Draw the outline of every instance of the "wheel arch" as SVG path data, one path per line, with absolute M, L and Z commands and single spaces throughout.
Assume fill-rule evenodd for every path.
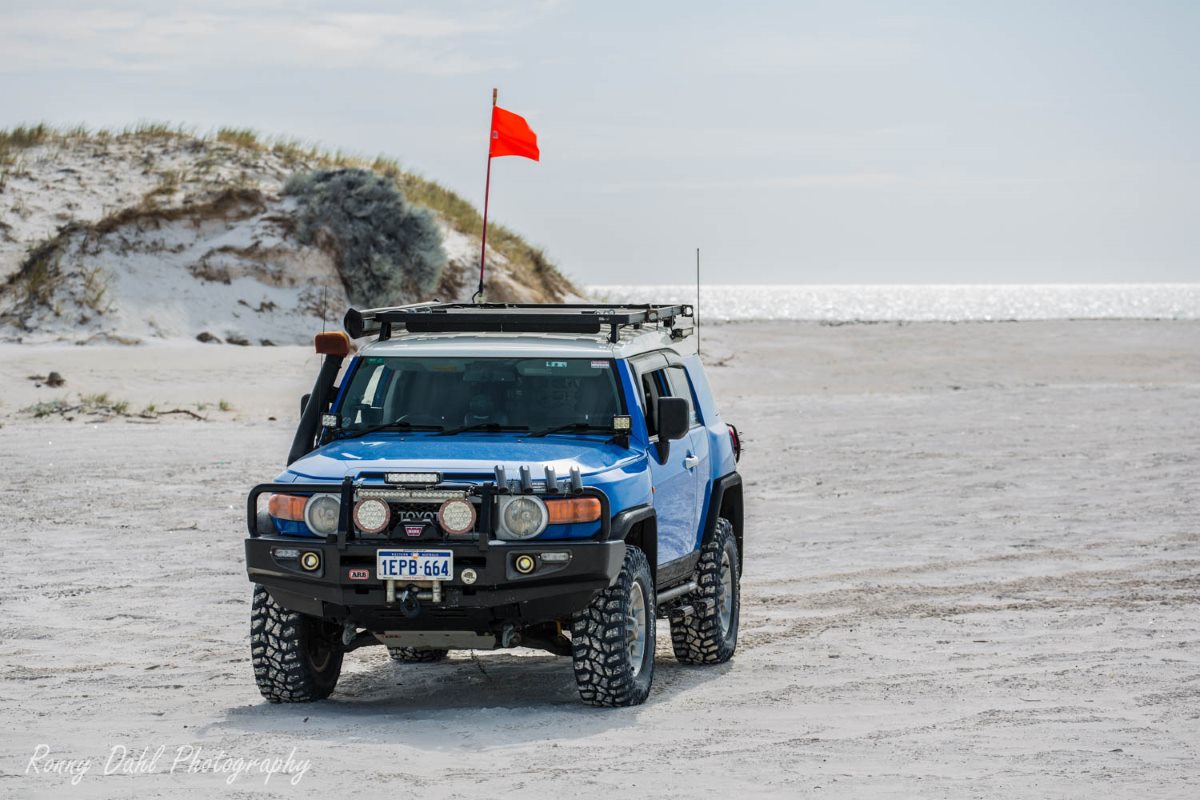
M 638 547 L 645 555 L 648 560 L 653 581 L 657 581 L 657 525 L 656 512 L 652 506 L 646 505 L 625 510 L 614 517 L 612 522 L 610 538 L 623 540 L 626 544 Z
M 744 557 L 743 538 L 743 488 L 741 476 L 736 471 L 714 480 L 705 526 L 701 540 L 701 547 L 710 542 L 715 534 L 717 518 L 727 518 L 733 526 L 738 552 L 738 570 L 741 574 Z

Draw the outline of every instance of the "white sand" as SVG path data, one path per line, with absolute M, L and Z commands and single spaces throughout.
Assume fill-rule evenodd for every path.
M 441 665 L 395 666 L 378 647 L 352 653 L 333 699 L 313 706 L 272 706 L 259 699 L 248 664 L 248 585 L 241 560 L 245 490 L 279 470 L 313 365 L 300 348 L 0 348 L 4 425 L 0 430 L 1 505 L 10 518 L 0 561 L 0 797 L 382 796 L 674 796 L 693 786 L 713 797 L 1196 797 L 1200 792 L 1200 355 L 1200 323 L 1099 322 L 943 325 L 732 325 L 705 331 L 705 352 L 726 415 L 745 430 L 748 524 L 742 638 L 736 659 L 720 668 L 680 667 L 671 656 L 662 625 L 654 692 L 640 709 L 598 710 L 578 705 L 568 660 L 528 651 L 459 656 Z M 71 391 L 106 392 L 140 405 L 228 400 L 236 410 L 210 413 L 212 422 L 34 422 L 14 409 Z M 312 762 L 298 789 L 251 775 L 227 788 L 222 776 L 167 773 L 179 746 L 249 758 L 289 755 Z M 57 758 L 94 759 L 92 769 L 73 790 L 59 775 L 23 775 L 39 742 Z M 168 749 L 151 774 L 102 776 L 111 747 Z M 37 388 L 23 376 L 53 368 L 68 378 L 63 389 Z

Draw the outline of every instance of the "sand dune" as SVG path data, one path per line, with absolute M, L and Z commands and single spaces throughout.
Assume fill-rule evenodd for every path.
M 468 301 L 474 290 L 480 255 L 479 217 L 469 204 L 433 182 L 407 173 L 389 160 L 361 161 L 258 138 L 252 131 L 223 131 L 210 138 L 151 125 L 122 132 L 77 133 L 38 128 L 24 131 L 34 140 L 17 147 L 0 134 L 0 343 L 133 344 L 195 339 L 250 345 L 305 343 L 324 319 L 335 325 L 352 299 L 361 306 L 432 299 Z M 558 302 L 574 298 L 576 290 L 541 253 L 508 230 L 495 228 L 488 245 L 488 298 L 508 302 Z M 405 249 L 378 224 L 410 213 L 410 206 L 430 210 L 429 225 L 437 240 L 437 277 L 426 286 L 357 298 L 346 286 L 372 286 L 360 272 L 366 264 L 386 264 L 388 270 L 412 274 L 416 268 L 410 245 Z M 351 168 L 391 189 L 391 194 L 362 190 L 331 205 L 356 223 L 337 232 L 329 209 L 323 207 L 318 234 L 302 236 L 303 203 L 287 184 L 294 176 Z M 379 251 L 364 249 L 362 241 L 376 242 Z

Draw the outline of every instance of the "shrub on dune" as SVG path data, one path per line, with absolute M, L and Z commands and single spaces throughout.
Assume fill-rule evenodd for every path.
M 364 169 L 343 169 L 294 175 L 285 185 L 284 193 L 297 198 L 300 204 L 297 233 L 302 243 L 332 247 L 343 283 L 352 303 L 370 306 L 391 305 L 425 299 L 437 286 L 447 260 L 434 216 L 429 210 L 409 204 L 391 179 Z

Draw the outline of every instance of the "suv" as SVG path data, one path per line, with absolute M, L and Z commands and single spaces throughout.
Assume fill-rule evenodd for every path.
M 399 662 L 442 661 L 450 650 L 532 647 L 572 658 L 580 697 L 594 706 L 631 706 L 646 700 L 653 677 L 657 617 L 669 618 L 674 654 L 685 664 L 718 664 L 733 656 L 738 636 L 743 507 L 738 430 L 721 420 L 691 336 L 693 312 L 689 305 L 479 305 L 433 303 L 346 313 L 346 331 L 316 336 L 316 350 L 325 356 L 313 392 L 305 398 L 287 469 L 272 483 L 255 486 L 248 497 L 247 571 L 254 586 L 251 631 L 252 663 L 259 690 L 271 702 L 305 702 L 326 698 L 336 686 L 345 652 L 382 643 Z M 351 358 L 351 338 L 374 337 Z

